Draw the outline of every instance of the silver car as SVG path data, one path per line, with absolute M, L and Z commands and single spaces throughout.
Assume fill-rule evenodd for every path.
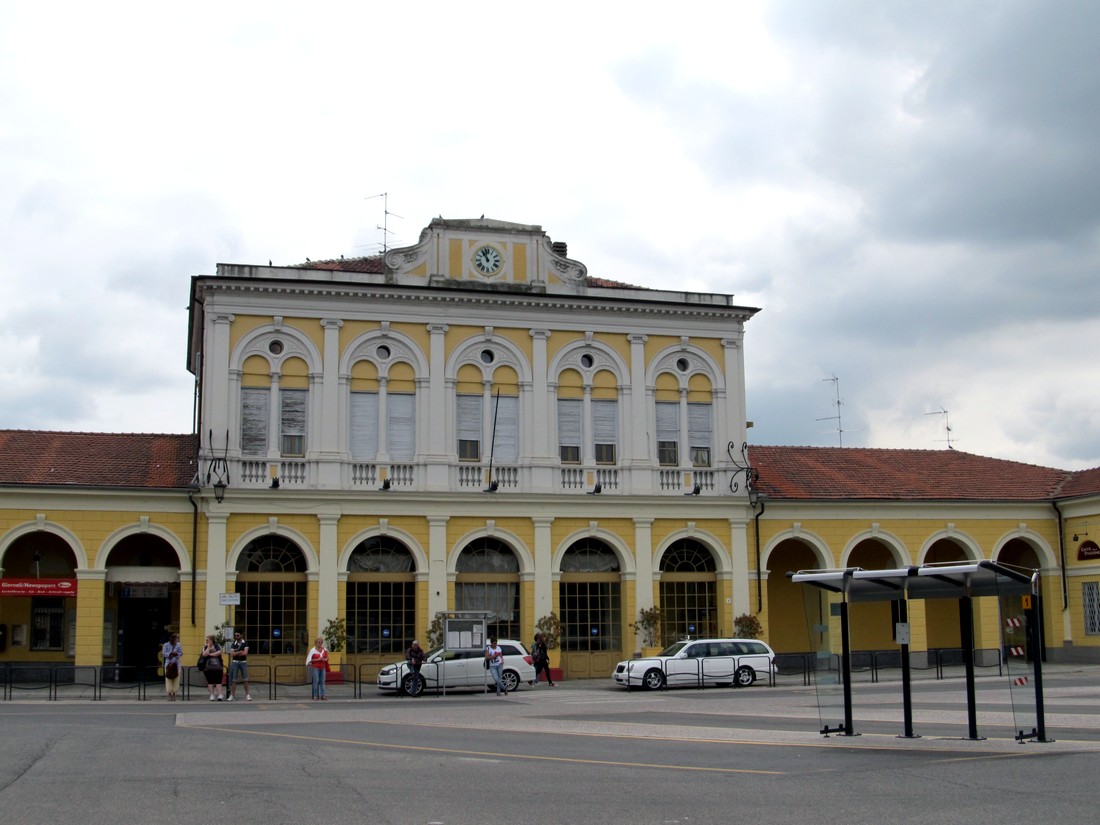
M 752 685 L 759 676 L 777 672 L 774 651 L 764 642 L 751 639 L 698 639 L 676 642 L 657 655 L 619 662 L 611 676 L 615 682 L 628 688 L 642 687 L 652 690 L 674 686 L 730 685 L 744 687 Z
M 422 688 L 428 690 L 484 689 L 493 684 L 491 675 L 484 665 L 484 647 L 449 649 L 438 647 L 429 651 L 421 668 Z M 498 645 L 502 649 L 504 662 L 502 674 L 502 681 L 508 693 L 516 690 L 522 683 L 535 681 L 535 672 L 531 656 L 521 642 L 513 640 L 498 640 Z M 384 666 L 378 674 L 377 687 L 384 691 L 395 691 L 401 694 L 410 694 L 413 689 L 413 675 L 405 661 Z

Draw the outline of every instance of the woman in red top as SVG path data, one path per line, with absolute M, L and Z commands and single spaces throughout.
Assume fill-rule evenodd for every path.
M 327 699 L 326 690 L 326 676 L 328 668 L 328 652 L 324 645 L 324 639 L 318 635 L 313 646 L 307 655 L 306 664 L 311 683 L 312 697 L 314 701 Z

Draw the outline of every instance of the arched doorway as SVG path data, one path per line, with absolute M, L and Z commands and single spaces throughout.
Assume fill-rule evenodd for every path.
M 491 614 L 487 627 L 487 633 L 498 638 L 520 640 L 521 593 L 518 560 L 512 548 L 503 542 L 489 537 L 483 537 L 472 541 L 464 547 L 456 561 L 455 606 L 456 611 L 485 611 Z
M 348 561 L 345 606 L 348 654 L 353 665 L 376 664 L 381 665 L 401 658 L 415 637 L 416 613 L 416 590 L 415 561 L 409 549 L 399 540 L 386 536 L 375 536 L 360 542 L 351 553 Z
M 893 637 L 892 606 L 890 602 L 864 602 L 849 605 L 849 629 L 852 651 L 895 649 L 896 645 Z M 895 558 L 886 544 L 879 539 L 869 538 L 858 543 L 849 555 L 848 566 L 872 570 L 890 569 L 896 566 Z
M 610 676 L 615 664 L 622 659 L 622 612 L 620 567 L 617 554 L 608 544 L 596 538 L 588 537 L 575 542 L 565 550 L 560 564 L 559 599 L 562 629 L 562 668 L 566 678 L 600 678 Z
M 115 623 L 108 620 L 112 613 L 117 620 L 117 663 L 126 668 L 143 669 L 157 666 L 157 657 L 170 629 L 178 630 L 180 609 L 179 560 L 173 548 L 161 537 L 148 533 L 137 533 L 122 538 L 111 550 L 107 558 L 106 596 L 104 611 L 104 627 Z
M 717 572 L 714 556 L 707 547 L 694 539 L 680 539 L 671 544 L 661 558 L 659 591 L 661 615 L 661 642 L 664 647 L 680 639 L 714 637 L 720 634 L 717 595 Z
M 307 589 L 307 564 L 301 549 L 289 538 L 273 534 L 268 534 L 252 540 L 241 552 L 236 563 L 237 576 L 235 590 L 242 598 L 235 610 L 233 625 L 249 643 L 249 661 L 259 666 L 296 663 L 303 659 L 310 646 Z
M 924 607 L 928 650 L 959 649 L 962 643 L 960 627 L 958 601 L 954 599 L 926 599 L 921 601 Z M 961 545 L 950 539 L 943 538 L 935 541 L 929 548 L 923 560 L 923 564 L 935 564 L 967 561 L 968 557 Z
M 1012 538 L 1002 547 L 995 560 L 999 563 L 1016 569 L 1028 575 L 1042 567 L 1039 556 L 1032 544 L 1021 538 Z M 1002 623 L 1003 629 L 1003 655 L 1007 657 L 1011 648 L 1023 648 L 1027 650 L 1027 660 L 1032 660 L 1035 652 L 1027 648 L 1027 629 L 1023 622 Z M 1024 615 L 1023 595 L 1006 595 L 1000 597 L 1000 611 L 1003 618 L 1022 619 Z M 1045 661 L 1045 633 L 1041 635 L 1041 643 L 1044 649 L 1040 654 Z M 1044 588 L 1040 593 L 1045 602 L 1047 594 Z
M 3 655 L 5 659 L 35 662 L 70 660 L 76 654 L 76 556 L 69 544 L 61 537 L 49 531 L 38 530 L 16 538 L 4 554 L 2 564 L 5 579 L 37 580 L 51 580 L 70 583 L 73 596 L 51 595 L 12 596 L 3 598 L 0 619 L 8 628 L 7 650 Z M 58 587 L 50 592 L 63 593 L 66 588 Z
M 818 614 L 812 617 L 816 624 L 827 622 L 827 615 L 822 615 L 821 611 L 828 612 L 824 591 L 791 582 L 787 573 L 818 568 L 818 559 L 812 548 L 802 541 L 795 539 L 786 539 L 776 546 L 768 557 L 767 602 L 767 616 L 768 640 L 772 648 L 780 653 L 802 653 L 811 651 L 811 647 L 805 599 L 812 598 L 821 602 L 812 608 Z

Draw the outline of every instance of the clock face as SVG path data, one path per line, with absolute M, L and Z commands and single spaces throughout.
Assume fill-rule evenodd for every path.
M 473 262 L 476 269 L 483 274 L 488 275 L 496 274 L 500 269 L 502 265 L 502 258 L 500 252 L 492 246 L 482 246 L 474 252 Z

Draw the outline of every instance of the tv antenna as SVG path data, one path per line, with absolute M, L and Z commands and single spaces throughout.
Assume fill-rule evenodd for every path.
M 384 219 L 382 225 L 376 225 L 376 229 L 382 230 L 383 235 L 382 250 L 383 255 L 387 252 L 388 246 L 388 235 L 392 234 L 388 227 L 388 218 L 392 215 L 397 218 L 404 219 L 403 216 L 393 213 L 388 210 L 388 192 L 375 195 L 363 199 L 368 200 L 382 197 L 384 202 Z
M 946 439 L 940 439 L 939 441 L 946 441 L 948 450 L 953 450 L 952 440 L 952 429 L 950 425 L 948 411 L 941 406 L 940 410 L 927 413 L 924 415 L 942 415 L 946 435 Z
M 839 442 L 839 446 L 843 447 L 843 431 L 841 413 L 842 401 L 839 394 L 839 378 L 833 374 L 832 378 L 820 379 L 824 382 L 834 382 L 836 415 L 822 418 L 815 419 L 815 421 L 836 421 L 836 426 Z

